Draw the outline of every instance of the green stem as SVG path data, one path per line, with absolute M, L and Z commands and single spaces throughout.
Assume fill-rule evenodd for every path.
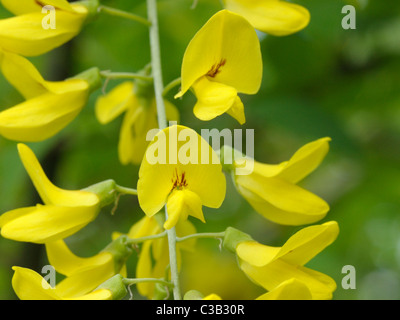
M 124 285 L 128 286 L 139 283 L 148 282 L 153 282 L 162 284 L 168 287 L 173 287 L 173 284 L 169 282 L 162 279 L 152 278 L 125 278 L 122 280 Z
M 137 190 L 135 189 L 124 187 L 117 185 L 116 184 L 115 189 L 116 191 L 123 194 L 136 195 L 137 195 Z
M 151 23 L 150 32 L 151 60 L 154 83 L 155 96 L 157 109 L 158 125 L 161 130 L 167 127 L 167 123 L 165 107 L 163 96 L 164 87 L 163 82 L 161 60 L 159 33 L 157 6 L 156 0 L 147 0 L 148 19 Z M 167 231 L 168 239 L 169 255 L 171 275 L 171 280 L 174 286 L 173 290 L 174 300 L 181 300 L 181 295 L 179 282 L 179 278 L 176 249 L 176 233 L 175 226 Z M 165 214 L 167 220 L 168 218 L 168 213 L 165 205 Z
M 224 232 L 214 233 L 199 233 L 193 234 L 183 237 L 177 237 L 176 241 L 179 242 L 188 240 L 194 238 L 214 238 L 218 239 L 219 238 L 223 238 L 225 235 L 225 230 Z
M 125 244 L 127 245 L 131 245 L 143 242 L 145 241 L 157 239 L 165 237 L 167 234 L 167 232 L 165 230 L 164 232 L 154 235 L 137 238 L 128 238 L 125 240 Z
M 163 91 L 163 96 L 166 96 L 169 91 L 180 84 L 181 83 L 181 79 L 180 77 L 172 81 L 168 84 L 165 87 Z
M 109 79 L 138 79 L 151 81 L 153 79 L 151 76 L 147 76 L 142 74 L 137 73 L 121 72 L 115 72 L 105 71 L 101 71 L 100 74 L 103 77 Z
M 106 6 L 102 5 L 101 4 L 98 8 L 98 12 L 103 12 L 110 15 L 120 17 L 138 22 L 143 24 L 149 27 L 151 26 L 151 22 L 148 20 L 135 14 L 134 14 L 124 11 Z

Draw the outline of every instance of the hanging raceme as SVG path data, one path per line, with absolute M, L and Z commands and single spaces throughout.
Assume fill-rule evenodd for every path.
M 196 250 L 199 238 L 219 239 L 220 247 L 234 253 L 241 271 L 265 293 L 252 298 L 259 300 L 331 299 L 337 284 L 329 276 L 304 266 L 315 256 L 336 240 L 339 230 L 336 221 L 306 227 L 297 232 L 280 247 L 264 245 L 232 226 L 224 227 L 225 231 L 197 233 L 196 222 L 206 222 L 202 206 L 218 210 L 225 199 L 227 190 L 224 170 L 230 175 L 238 191 L 256 211 L 271 221 L 284 225 L 300 225 L 313 223 L 325 217 L 330 207 L 324 200 L 299 186 L 299 182 L 318 167 L 328 152 L 330 138 L 323 138 L 304 145 L 287 161 L 274 165 L 260 163 L 227 146 L 218 151 L 193 129 L 176 123 L 181 120 L 177 108 L 164 98 L 166 93 L 179 82 L 182 86 L 174 98 L 181 98 L 191 89 L 196 97 L 193 113 L 199 120 L 208 121 L 227 113 L 241 125 L 247 122 L 241 94 L 254 95 L 260 90 L 263 73 L 263 63 L 260 42 L 255 29 L 277 36 L 282 36 L 298 32 L 307 26 L 310 18 L 308 10 L 298 5 L 278 0 L 223 0 L 224 9 L 215 13 L 198 31 L 186 47 L 180 71 L 181 77 L 164 88 L 157 13 L 166 14 L 157 10 L 157 0 L 147 0 L 148 19 L 117 9 L 101 5 L 98 0 L 70 2 L 63 0 L 0 0 L 15 17 L 0 20 L 0 69 L 6 79 L 26 100 L 0 113 L 0 135 L 16 142 L 20 159 L 43 203 L 6 212 L 0 216 L 1 236 L 12 240 L 44 244 L 48 262 L 63 279 L 52 288 L 40 274 L 28 268 L 13 266 L 12 287 L 20 300 L 121 300 L 132 294 L 131 286 L 136 285 L 137 293 L 144 298 L 158 300 L 181 299 L 179 276 L 184 266 L 183 252 Z M 90 94 L 100 87 L 104 79 L 123 79 L 107 94 L 99 96 L 95 102 L 94 115 L 101 124 L 106 124 L 124 114 L 119 134 L 118 153 L 121 164 L 139 166 L 137 190 L 120 186 L 110 179 L 79 190 L 64 190 L 54 185 L 46 175 L 34 153 L 24 142 L 39 142 L 55 136 L 76 118 L 89 101 Z M 90 18 L 101 12 L 140 23 L 150 29 L 151 63 L 138 73 L 101 71 L 96 66 L 63 81 L 47 81 L 25 56 L 38 56 L 55 49 L 78 35 Z M 77 256 L 71 249 L 66 238 L 74 235 L 96 219 L 103 207 L 117 203 L 120 194 L 137 195 L 141 216 L 136 216 L 127 233 L 114 232 L 103 250 L 88 257 Z M 195 289 L 185 293 L 184 300 L 223 300 L 217 289 L 203 294 Z M 57 27 L 47 29 L 42 26 L 43 17 L 42 8 L 45 4 L 54 7 L 57 15 Z M 134 269 L 130 269 L 129 258 L 136 254 Z M 201 273 L 197 276 L 206 281 L 213 278 Z M 192 223 L 188 216 L 196 217 Z
M 87 103 L 90 93 L 100 87 L 101 83 L 99 71 L 97 68 L 92 68 L 72 78 L 61 81 L 48 81 L 44 80 L 40 73 L 30 61 L 19 55 L 0 50 L 0 68 L 3 74 L 10 84 L 16 88 L 26 100 L 15 106 L 0 112 L 0 134 L 6 138 L 11 140 L 29 142 L 35 142 L 47 139 L 55 135 L 75 119 Z
M 225 113 L 229 114 L 241 124 L 245 123 L 245 115 L 243 103 L 238 95 L 239 93 L 254 94 L 258 92 L 261 84 L 263 67 L 259 41 L 254 28 L 243 18 L 239 15 L 226 10 L 222 10 L 214 15 L 196 34 L 190 42 L 184 54 L 181 73 L 181 90 L 175 97 L 181 97 L 192 87 L 197 100 L 193 110 L 196 117 L 205 121 L 210 120 Z

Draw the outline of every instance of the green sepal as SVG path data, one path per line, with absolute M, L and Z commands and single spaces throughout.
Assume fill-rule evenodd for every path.
M 112 254 L 114 260 L 115 272 L 119 272 L 133 251 L 131 247 L 127 245 L 127 237 L 126 235 L 122 235 L 113 241 L 105 248 L 102 251 L 108 252 Z
M 110 291 L 112 295 L 112 299 L 115 300 L 120 300 L 124 298 L 127 294 L 128 292 L 125 285 L 123 281 L 124 278 L 119 274 L 117 274 L 106 281 L 99 286 L 98 286 L 96 290 L 99 289 L 105 289 Z
M 164 285 L 160 283 L 156 283 L 155 285 L 153 297 L 152 299 L 155 300 L 167 300 L 173 296 L 171 289 Z
M 88 191 L 94 193 L 99 197 L 100 201 L 100 207 L 104 207 L 110 204 L 115 203 L 117 195 L 116 188 L 116 184 L 114 180 L 109 179 L 98 183 L 83 189 L 84 191 Z
M 73 3 L 78 4 L 79 4 L 87 8 L 88 10 L 88 15 L 86 23 L 91 21 L 98 15 L 100 3 L 99 0 L 83 0 L 81 1 L 77 1 Z
M 202 300 L 204 297 L 204 295 L 200 292 L 196 290 L 188 290 L 190 291 L 186 292 L 183 298 L 183 300 Z
M 85 80 L 89 85 L 89 92 L 92 93 L 98 89 L 102 86 L 102 78 L 100 73 L 100 69 L 97 67 L 93 67 L 80 73 L 70 78 L 73 79 L 78 79 Z
M 218 153 L 223 170 L 229 173 L 233 173 L 236 168 L 237 164 L 235 161 L 246 158 L 244 154 L 228 145 L 223 145 L 220 149 Z
M 223 247 L 229 251 L 233 253 L 236 253 L 236 248 L 239 243 L 247 241 L 254 241 L 251 236 L 237 229 L 232 227 L 228 227 L 225 232 L 225 235 L 223 241 Z

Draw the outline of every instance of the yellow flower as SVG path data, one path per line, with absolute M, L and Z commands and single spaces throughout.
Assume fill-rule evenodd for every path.
M 300 31 L 308 25 L 310 20 L 310 14 L 308 10 L 302 6 L 284 1 L 276 0 L 223 0 L 226 9 L 236 13 L 240 14 L 245 18 L 257 29 L 266 33 L 277 36 L 285 36 Z
M 115 275 L 121 273 L 126 261 L 132 252 L 131 248 L 124 244 L 124 238 L 122 237 L 116 239 L 101 252 L 91 257 L 86 258 L 78 257 L 71 251 L 63 240 L 59 240 L 45 243 L 48 260 L 50 264 L 57 272 L 66 276 L 61 282 L 57 284 L 57 293 L 63 296 L 78 297 L 90 293 L 103 283 Z
M 337 238 L 339 231 L 338 224 L 334 220 L 320 225 L 316 225 L 304 228 L 296 233 L 281 247 L 276 247 L 264 245 L 255 241 L 249 236 L 233 228 L 227 228 L 224 246 L 229 250 L 236 253 L 239 259 L 239 264 L 241 268 L 250 279 L 264 288 L 271 292 L 284 282 L 291 279 L 295 279 L 306 285 L 311 293 L 313 300 L 332 299 L 332 294 L 336 287 L 335 281 L 327 275 L 308 268 L 303 266 L 315 256 L 333 242 Z M 302 288 L 303 293 L 306 295 L 304 288 Z M 292 284 L 299 287 L 298 283 Z
M 225 197 L 226 187 L 225 177 L 222 171 L 222 167 L 215 152 L 207 142 L 193 130 L 187 127 L 174 125 L 159 132 L 148 146 L 139 171 L 139 177 L 137 190 L 139 203 L 143 211 L 150 217 L 160 211 L 166 203 L 168 218 L 164 225 L 164 229 L 170 229 L 180 220 L 186 220 L 189 214 L 204 222 L 202 205 L 213 208 L 220 207 Z
M 125 165 L 131 163 L 136 165 L 141 163 L 144 153 L 149 142 L 145 139 L 149 130 L 153 129 L 158 127 L 157 120 L 157 113 L 154 95 L 148 100 L 137 95 L 136 92 L 136 85 L 132 82 L 124 82 L 116 87 L 106 95 L 101 97 L 97 100 L 95 109 L 97 118 L 100 123 L 105 124 L 113 120 L 125 111 L 125 114 L 120 132 L 120 136 L 118 148 L 120 162 Z M 168 119 L 178 121 L 179 114 L 175 106 L 165 100 L 166 114 Z
M 158 239 L 144 241 L 139 254 L 136 270 L 136 278 L 165 278 L 169 275 L 166 271 L 169 263 L 168 239 L 166 237 Z M 145 216 L 131 227 L 127 235 L 129 238 L 134 239 L 158 234 L 162 232 L 162 222 L 157 221 L 156 217 L 149 217 Z M 176 232 L 178 237 L 183 237 L 191 234 L 196 233 L 196 228 L 187 220 L 185 221 L 180 221 L 176 226 Z M 137 287 L 139 294 L 150 299 L 153 299 L 156 292 L 156 287 L 153 283 L 145 282 L 143 283 L 138 283 Z M 178 268 L 180 268 L 181 262 L 181 250 L 192 251 L 195 244 L 195 239 L 193 239 L 177 243 L 176 249 Z
M 181 90 L 175 97 L 181 97 L 192 87 L 197 98 L 197 102 L 193 110 L 196 117 L 202 120 L 210 120 L 226 112 L 233 117 L 242 125 L 245 121 L 244 106 L 237 93 L 253 94 L 257 93 L 260 87 L 262 78 L 262 60 L 259 41 L 254 28 L 243 18 L 239 15 L 226 10 L 222 10 L 214 15 L 197 33 L 190 42 L 183 57 L 181 76 Z
M 124 293 L 124 287 L 120 278 L 114 277 L 110 279 L 114 285 L 109 285 L 107 282 L 87 294 L 73 296 L 66 294 L 57 286 L 53 289 L 41 275 L 30 269 L 19 267 L 13 267 L 14 273 L 12 280 L 13 289 L 20 300 L 111 300 L 115 299 L 116 300 L 121 298 L 121 292 Z M 84 282 L 77 282 L 73 284 L 77 287 L 83 284 L 84 286 Z
M 0 67 L 5 77 L 22 95 L 27 100 L 15 106 L 0 112 L 0 134 L 9 139 L 19 141 L 28 141 L 35 142 L 44 140 L 56 134 L 71 122 L 80 112 L 86 104 L 90 91 L 98 87 L 100 79 L 99 73 L 96 68 L 87 71 L 73 78 L 62 81 L 52 82 L 44 80 L 32 63 L 25 58 L 21 56 L 3 51 L 0 51 Z
M 12 239 L 18 241 L 41 243 L 58 240 L 69 236 L 81 229 L 97 217 L 100 210 L 100 199 L 95 193 L 81 190 L 75 191 L 64 190 L 59 188 L 52 184 L 46 176 L 32 150 L 23 144 L 18 144 L 18 149 L 21 160 L 33 183 L 44 203 L 44 205 L 39 204 L 35 206 L 21 208 L 9 211 L 0 216 L 0 221 L 1 235 L 6 238 Z
M 329 206 L 323 199 L 299 186 L 296 184 L 314 170 L 322 161 L 328 151 L 330 138 L 322 138 L 313 142 L 307 144 L 300 148 L 289 160 L 276 165 L 263 164 L 253 160 L 236 154 L 231 158 L 232 149 L 226 148 L 222 151 L 223 163 L 232 162 L 228 159 L 234 158 L 233 163 L 229 168 L 229 163 L 225 166 L 228 170 L 232 170 L 234 182 L 238 191 L 250 204 L 256 211 L 268 219 L 274 222 L 285 225 L 299 225 L 313 223 L 323 218 L 329 210 Z
M 89 14 L 89 10 L 83 4 L 70 4 L 65 0 L 47 0 L 43 1 L 29 0 L 1 0 L 4 7 L 17 16 L 0 20 L 0 48 L 26 56 L 35 56 L 43 54 L 67 42 L 77 35 L 81 30 L 83 25 Z M 56 24 L 55 28 L 44 29 L 43 24 L 45 16 L 41 11 L 44 5 L 52 5 L 56 10 Z
M 307 285 L 301 281 L 300 281 L 295 278 L 290 278 L 292 279 L 286 280 L 270 291 L 256 298 L 256 300 L 312 300 L 312 293 Z

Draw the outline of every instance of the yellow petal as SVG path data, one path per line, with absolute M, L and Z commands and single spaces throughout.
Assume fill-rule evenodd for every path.
M 59 240 L 52 242 L 47 242 L 45 245 L 48 260 L 51 265 L 60 273 L 64 275 L 69 276 L 75 273 L 81 272 L 83 270 L 96 268 L 96 267 L 108 264 L 114 269 L 114 262 L 111 253 L 107 252 L 102 252 L 94 256 L 85 258 L 80 257 L 76 255 L 71 251 L 63 240 Z
M 135 124 L 138 118 L 143 118 L 141 116 L 142 112 L 142 108 L 130 108 L 126 113 L 123 119 L 120 132 L 118 147 L 118 153 L 120 162 L 124 165 L 126 165 L 132 162 L 140 163 L 148 143 L 145 136 L 141 136 L 139 141 L 143 143 L 139 144 L 134 133 L 136 131 Z
M 180 119 L 180 114 L 178 109 L 175 105 L 171 103 L 167 100 L 164 100 L 165 107 L 167 120 L 172 121 L 179 123 Z
M 33 98 L 48 93 L 63 94 L 75 91 L 83 91 L 88 90 L 88 83 L 81 79 L 70 79 L 63 81 L 45 81 L 34 65 L 27 59 L 17 54 L 4 51 L 0 51 L 0 67 L 4 76 L 10 84 L 14 87 L 27 99 Z
M 168 196 L 167 204 L 167 208 L 168 218 L 165 222 L 164 225 L 164 229 L 170 229 L 175 226 L 181 217 L 184 213 L 183 212 L 185 208 L 185 201 L 183 192 L 180 190 L 177 191 L 175 189 L 169 197 Z M 186 216 L 187 218 L 187 214 L 186 212 Z
M 244 106 L 241 100 L 237 95 L 232 106 L 227 112 L 227 114 L 228 114 L 238 121 L 241 125 L 245 123 L 246 121 L 244 110 Z
M 236 252 L 239 258 L 251 264 L 251 265 L 260 267 L 265 265 L 276 259 L 277 255 L 281 249 L 280 247 L 273 247 L 265 245 L 259 243 L 254 241 L 245 241 L 238 244 L 236 248 Z
M 277 176 L 293 183 L 297 183 L 318 167 L 325 157 L 329 150 L 329 141 L 331 140 L 328 136 L 309 143 L 300 148 L 290 159 L 290 160 L 280 165 L 281 171 Z
M 193 112 L 198 119 L 206 121 L 213 119 L 218 116 L 226 112 L 231 109 L 234 104 L 236 100 L 237 95 L 237 91 L 232 87 L 216 82 L 210 81 L 205 77 L 201 77 L 193 86 L 197 99 Z
M 104 289 L 99 289 L 85 295 L 77 297 L 72 299 L 68 299 L 64 298 L 64 300 L 112 300 L 112 293 L 110 290 Z
M 147 241 L 143 243 L 140 253 L 136 269 L 136 278 L 149 278 L 153 277 L 152 270 L 152 265 L 150 253 L 151 245 L 151 241 Z M 137 288 L 140 294 L 147 297 L 151 296 L 153 285 L 152 283 L 138 283 Z
M 15 292 L 20 300 L 108 300 L 112 299 L 112 295 L 110 291 L 105 289 L 96 290 L 87 294 L 78 296 L 65 296 L 59 293 L 63 290 L 59 290 L 58 286 L 55 288 L 51 288 L 41 275 L 30 269 L 18 267 L 13 267 L 14 273 L 12 281 L 13 288 Z M 82 278 L 80 282 L 74 281 L 75 286 L 82 285 Z
M 133 88 L 134 90 L 133 82 L 124 82 L 114 88 L 107 94 L 98 98 L 95 108 L 96 117 L 100 123 L 105 124 L 111 121 L 117 117 L 123 112 L 127 110 L 129 107 L 134 108 L 137 102 L 133 94 Z
M 181 220 L 177 223 L 176 228 L 176 233 L 178 237 L 182 237 L 196 233 L 196 229 L 194 225 L 188 220 Z M 180 242 L 177 244 L 177 248 L 189 251 L 193 251 L 194 247 L 195 249 L 196 240 L 194 237 L 193 239 L 189 239 L 185 241 Z
M 312 295 L 309 289 L 306 284 L 294 278 L 285 281 L 271 291 L 260 296 L 255 300 L 312 300 Z
M 73 12 L 74 10 L 73 5 L 69 4 L 67 0 L 43 0 L 39 1 L 35 0 L 21 0 L 17 1 L 13 0 L 1 0 L 2 5 L 9 11 L 15 14 L 15 15 L 19 15 L 31 12 L 41 12 L 43 6 L 49 5 L 61 10 Z
M 35 187 L 45 204 L 52 204 L 60 206 L 79 207 L 96 208 L 99 202 L 99 198 L 93 193 L 79 190 L 79 191 L 64 190 L 52 184 L 45 174 L 40 164 L 32 150 L 24 144 L 18 144 L 18 149 L 21 160 Z
M 164 224 L 164 228 L 168 230 L 175 226 L 180 218 L 186 220 L 188 215 L 192 215 L 203 222 L 205 222 L 204 217 L 202 210 L 202 204 L 199 196 L 195 193 L 189 190 L 174 190 L 168 198 L 167 203 L 168 220 Z
M 323 224 L 311 226 L 302 229 L 289 238 L 287 242 L 282 247 L 277 257 L 292 264 L 304 265 L 305 264 L 334 241 L 336 240 L 339 232 L 339 228 L 337 222 L 333 221 L 330 221 Z
M 20 54 L 24 56 L 35 56 L 43 54 L 56 48 L 69 41 L 79 33 L 86 18 L 88 10 L 84 9 L 83 12 L 78 14 L 65 11 L 57 11 L 56 22 L 56 29 L 47 29 L 43 28 L 42 23 L 44 16 L 41 12 L 33 12 L 10 18 L 0 20 L 0 39 L 1 47 L 8 51 Z
M 246 176 L 237 176 L 236 181 L 239 191 L 253 207 L 258 212 L 274 222 L 286 225 L 298 225 L 316 222 L 324 217 L 329 210 L 329 206 L 325 201 L 314 194 L 300 187 L 279 178 L 271 177 L 263 177 L 254 173 Z
M 88 84 L 84 81 L 78 80 L 80 88 L 77 90 L 67 91 L 62 94 L 46 93 L 26 101 L 18 105 L 8 109 L 0 113 L 0 134 L 11 140 L 20 141 L 42 141 L 56 134 L 69 124 L 80 112 L 87 102 L 88 94 Z
M 158 224 L 157 220 L 153 217 L 149 217 L 145 216 L 144 217 L 134 224 L 130 229 L 128 233 L 128 237 L 133 238 L 138 238 L 153 235 L 158 233 L 161 232 L 161 228 Z
M 174 188 L 174 184 L 183 180 L 187 185 L 187 189 L 195 193 L 200 197 L 202 204 L 208 207 L 216 208 L 220 206 L 224 200 L 226 188 L 225 177 L 222 172 L 222 167 L 215 152 L 204 139 L 193 130 L 183 126 L 172 126 L 161 131 L 156 135 L 155 139 L 148 147 L 139 171 L 138 192 L 138 197 L 139 203 L 143 211 L 149 216 L 153 215 L 162 209 L 165 204 L 168 196 Z
M 19 55 L 3 51 L 1 57 L 2 55 L 1 64 L 1 70 L 3 74 L 9 83 L 13 86 L 23 95 L 25 99 L 29 99 L 48 92 L 48 88 L 46 86 L 46 82 L 43 78 L 39 72 L 30 61 L 23 57 Z
M 111 260 L 111 263 L 100 264 L 91 266 L 89 266 L 74 273 L 64 279 L 56 285 L 56 291 L 58 295 L 64 298 L 73 298 L 75 299 L 88 294 L 94 290 L 100 285 L 110 278 L 115 275 L 114 264 Z
M 125 165 L 131 163 L 136 165 L 141 163 L 146 149 L 149 143 L 146 139 L 148 131 L 158 127 L 155 110 L 147 109 L 139 105 L 137 108 L 130 108 L 126 113 L 124 117 L 120 132 L 120 137 L 118 146 L 119 158 L 121 163 Z
M 32 270 L 26 268 L 18 267 L 13 267 L 14 273 L 12 280 L 12 285 L 14 290 L 16 294 L 20 300 L 59 300 L 61 299 L 45 280 L 37 273 Z
M 336 289 L 336 284 L 334 280 L 325 274 L 304 267 L 293 265 L 279 259 L 262 267 L 256 267 L 244 261 L 240 261 L 240 267 L 253 281 L 269 291 L 273 290 L 285 281 L 294 278 L 301 282 L 306 283 L 312 295 L 312 299 L 320 300 L 331 299 L 333 291 Z
M 201 300 L 222 300 L 222 299 L 219 295 L 215 294 L 211 294 L 206 296 Z
M 339 230 L 337 222 L 331 221 L 320 225 L 316 225 L 304 228 L 299 231 L 289 238 L 282 247 L 273 247 L 261 244 L 255 241 L 244 241 L 238 244 L 236 248 L 236 251 L 239 258 L 254 266 L 259 267 L 263 266 L 277 259 L 281 259 L 289 263 L 296 265 L 304 265 L 315 256 L 333 242 L 337 238 Z
M 182 96 L 196 81 L 202 77 L 207 75 L 212 81 L 219 82 L 234 88 L 239 92 L 250 94 L 256 93 L 259 89 L 262 77 L 262 61 L 259 41 L 256 33 L 253 27 L 241 16 L 226 10 L 221 10 L 211 17 L 207 23 L 199 30 L 190 42 L 184 54 L 182 66 L 182 81 L 181 91 L 176 97 Z
M 224 0 L 227 9 L 242 15 L 258 30 L 277 36 L 285 36 L 299 31 L 306 27 L 310 20 L 310 13 L 304 7 L 284 1 L 270 0 L 254 0 L 250 1 L 242 0 Z
M 1 217 L 1 233 L 3 237 L 17 241 L 31 242 L 36 243 L 42 243 L 59 240 L 68 237 L 84 227 L 96 217 L 99 209 L 91 207 L 61 207 L 50 205 L 43 206 L 38 205 L 35 207 L 17 209 L 4 213 Z

